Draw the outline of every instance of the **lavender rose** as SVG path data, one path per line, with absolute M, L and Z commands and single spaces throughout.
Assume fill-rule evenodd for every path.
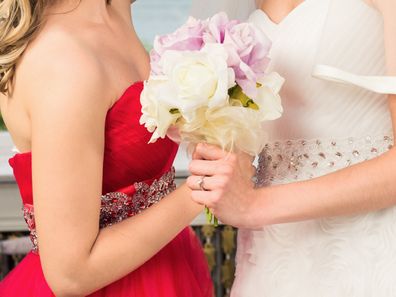
M 154 45 L 153 49 L 150 54 L 151 62 L 151 68 L 152 74 L 157 75 L 163 74 L 163 72 L 159 62 L 164 53 L 169 50 L 184 51 L 198 51 L 202 48 L 204 44 L 203 39 L 203 35 L 207 25 L 206 21 L 197 20 L 197 19 L 190 17 L 184 25 L 174 32 L 170 34 L 161 36 L 157 36 L 154 41 Z
M 248 23 L 243 23 L 233 27 L 225 34 L 224 44 L 228 50 L 229 57 L 228 64 L 234 69 L 236 76 L 236 81 L 247 95 L 252 98 L 256 97 L 257 93 L 257 87 L 256 83 L 265 73 L 269 63 L 268 55 L 271 47 L 271 43 L 264 33 L 252 24 Z
M 208 20 L 206 32 L 205 30 L 203 37 L 205 43 L 218 43 L 222 44 L 224 43 L 224 39 L 227 31 L 231 30 L 234 26 L 240 23 L 239 21 L 235 20 L 230 21 L 226 13 L 222 12 L 215 15 L 213 17 Z
M 271 42 L 262 31 L 251 23 L 240 23 L 237 21 L 229 21 L 226 13 L 219 13 L 210 19 L 207 25 L 208 29 L 204 35 L 204 43 L 219 43 L 223 44 L 227 51 L 228 55 L 228 65 L 233 68 L 236 76 L 236 81 L 241 87 L 246 95 L 252 98 L 257 95 L 256 81 L 265 74 L 269 61 L 268 55 L 271 47 Z

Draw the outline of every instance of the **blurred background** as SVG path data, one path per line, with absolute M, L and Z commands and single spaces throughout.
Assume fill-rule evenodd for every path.
M 186 21 L 190 13 L 192 4 L 192 0 L 137 0 L 132 6 L 132 11 L 135 28 L 140 38 L 147 49 L 151 49 L 153 41 L 156 35 L 160 35 L 174 31 L 176 29 Z
M 22 205 L 18 189 L 7 161 L 14 154 L 12 141 L 0 115 L 0 280 L 19 262 L 30 249 L 30 242 L 21 209 Z M 234 278 L 234 261 L 236 246 L 236 230 L 228 226 L 220 226 L 216 228 L 210 225 L 206 225 L 205 217 L 201 215 L 191 224 L 200 239 L 211 270 L 217 297 L 229 296 L 230 289 Z M 135 27 L 139 36 L 147 50 L 151 49 L 155 35 L 169 33 L 175 30 L 187 20 L 191 10 L 192 0 L 137 0 L 132 6 L 132 11 Z M 188 174 L 187 167 L 188 159 L 184 149 L 180 149 L 178 156 L 175 162 L 177 183 L 182 183 Z

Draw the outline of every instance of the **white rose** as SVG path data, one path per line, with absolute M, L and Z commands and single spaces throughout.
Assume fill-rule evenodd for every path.
M 195 111 L 202 107 L 206 106 L 212 108 L 223 106 L 229 102 L 228 89 L 235 85 L 235 76 L 234 72 L 227 64 L 227 53 L 223 46 L 218 44 L 208 44 L 200 51 L 167 51 L 164 55 L 161 61 L 163 71 L 168 80 L 168 87 L 160 95 L 159 100 L 179 110 L 183 117 L 188 121 L 192 121 L 195 115 Z
M 183 121 L 177 123 L 181 137 L 185 142 L 192 143 L 204 142 L 217 145 L 228 151 L 241 150 L 253 156 L 260 152 L 266 142 L 264 131 L 261 125 L 261 115 L 255 110 L 240 106 L 233 106 L 229 105 L 221 108 L 203 111 L 202 117 L 206 121 L 200 121 L 201 117 L 196 117 L 197 123 L 195 120 L 189 123 L 183 123 Z
M 171 125 L 175 124 L 177 120 L 180 116 L 180 114 L 172 113 L 170 111 L 172 107 L 158 100 L 159 94 L 166 88 L 167 80 L 162 77 L 154 77 L 149 80 L 145 82 L 143 91 L 142 91 L 140 99 L 142 107 L 142 115 L 140 119 L 140 124 L 144 125 L 149 132 L 153 133 L 149 143 L 153 143 L 159 138 L 165 138 L 167 131 Z
M 257 96 L 254 101 L 259 107 L 259 111 L 261 115 L 263 121 L 274 120 L 280 118 L 283 112 L 283 108 L 281 102 L 281 97 L 279 96 L 279 92 L 284 82 L 284 78 L 282 78 L 278 73 L 274 72 L 261 77 L 257 82 L 262 86 L 258 87 Z

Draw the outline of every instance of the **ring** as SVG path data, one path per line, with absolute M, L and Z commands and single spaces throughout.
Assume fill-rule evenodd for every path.
M 197 184 L 199 187 L 201 191 L 207 191 L 204 186 L 204 182 L 205 176 L 201 177 L 197 183 Z

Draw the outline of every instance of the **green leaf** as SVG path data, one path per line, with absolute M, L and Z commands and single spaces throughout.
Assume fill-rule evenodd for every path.
M 214 227 L 218 227 L 219 223 L 217 217 L 213 215 L 210 211 L 208 207 L 205 206 L 205 210 L 206 218 L 208 224 L 212 224 Z
M 179 109 L 175 108 L 173 108 L 168 111 L 172 114 L 176 114 L 180 113 Z
M 235 86 L 229 90 L 229 94 L 230 98 L 238 100 L 241 102 L 243 107 L 250 108 L 254 110 L 259 110 L 259 106 L 250 98 L 243 92 L 242 88 L 238 85 Z

